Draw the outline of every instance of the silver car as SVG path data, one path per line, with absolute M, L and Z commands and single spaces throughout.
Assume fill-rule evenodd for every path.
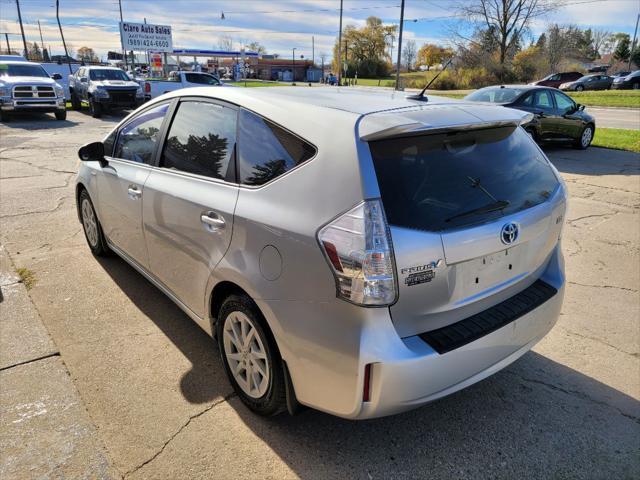
M 82 162 L 77 181 L 78 214 L 93 254 L 117 253 L 172 299 L 209 334 L 217 338 L 222 362 L 236 393 L 250 409 L 266 416 L 307 406 L 346 418 L 363 419 L 387 415 L 418 407 L 484 379 L 522 356 L 551 329 L 560 314 L 565 282 L 561 241 L 567 198 L 566 189 L 558 173 L 519 124 L 529 120 L 529 114 L 517 110 L 437 98 L 409 99 L 402 95 L 337 89 L 284 87 L 265 89 L 186 89 L 163 95 L 129 115 L 103 141 L 86 145 L 78 151 Z

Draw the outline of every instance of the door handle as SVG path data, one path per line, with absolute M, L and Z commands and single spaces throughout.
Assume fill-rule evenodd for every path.
M 218 231 L 224 229 L 226 225 L 225 219 L 215 212 L 210 211 L 202 213 L 200 218 L 204 228 L 210 231 Z
M 137 186 L 132 184 L 133 185 L 129 185 L 128 190 L 128 196 L 133 200 L 140 198 L 142 194 L 142 193 L 141 189 L 140 191 Z

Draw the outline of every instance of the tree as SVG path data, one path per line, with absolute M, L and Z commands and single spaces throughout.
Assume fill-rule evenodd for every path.
M 77 49 L 77 54 L 78 60 L 85 62 L 97 62 L 98 58 L 93 49 L 89 47 L 84 46 Z
M 248 51 L 259 53 L 261 55 L 266 54 L 267 52 L 266 48 L 258 42 L 254 41 L 245 46 Z
M 630 50 L 630 39 L 629 35 L 625 34 L 620 39 L 617 44 L 613 54 L 614 59 L 620 61 L 624 62 L 628 61 L 631 53 Z
M 536 43 L 536 47 L 537 47 L 542 50 L 546 48 L 546 34 L 543 32 L 539 37 Z
M 411 71 L 414 62 L 416 57 L 416 45 L 414 40 L 408 40 L 405 44 L 402 54 L 403 60 L 407 67 L 407 71 Z
M 380 18 L 374 17 L 368 17 L 364 27 L 358 28 L 352 25 L 347 25 L 343 30 L 341 52 L 343 58 L 339 58 L 337 38 L 333 51 L 333 70 L 337 71 L 342 68 L 344 63 L 347 63 L 347 75 L 351 74 L 357 70 L 360 77 L 371 77 L 386 76 L 389 68 L 388 63 L 391 59 L 388 53 L 386 39 L 395 32 L 397 26 L 384 26 Z
M 513 63 L 514 73 L 519 81 L 528 82 L 535 78 L 543 67 L 542 49 L 537 46 L 532 46 L 519 52 L 514 56 Z
M 218 46 L 219 48 L 224 51 L 232 51 L 233 49 L 233 40 L 231 37 L 227 36 L 223 36 L 219 39 Z
M 43 58 L 41 50 L 39 46 L 36 42 L 30 43 L 27 42 L 28 51 L 29 55 L 29 58 L 31 61 L 40 62 L 44 59 Z
M 469 20 L 488 34 L 497 45 L 497 59 L 500 66 L 504 69 L 506 63 L 510 60 L 509 55 L 514 55 L 517 51 L 516 46 L 524 35 L 533 20 L 562 6 L 565 0 L 477 0 L 470 3 L 461 3 L 458 9 L 462 15 L 466 16 Z
M 636 67 L 640 67 L 640 47 L 636 44 L 630 55 L 630 59 L 632 63 L 636 65 Z
M 418 65 L 423 65 L 427 67 L 427 70 L 429 70 L 431 66 L 443 63 L 443 61 L 445 50 L 444 48 L 434 44 L 424 44 L 419 50 L 417 54 L 416 63 Z
M 611 36 L 611 32 L 603 29 L 592 29 L 592 45 L 593 51 L 596 55 L 596 58 L 600 58 L 603 52 L 603 50 L 606 40 Z

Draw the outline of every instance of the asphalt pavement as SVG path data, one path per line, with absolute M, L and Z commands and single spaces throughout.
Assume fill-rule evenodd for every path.
M 27 268 L 35 281 L 27 297 L 52 340 L 24 356 L 26 363 L 14 366 L 11 359 L 1 377 L 0 476 L 7 478 L 34 478 L 33 469 L 64 449 L 70 461 L 86 459 L 85 473 L 67 474 L 68 478 L 107 478 L 113 470 L 122 478 L 282 479 L 509 478 L 640 479 L 640 155 L 595 148 L 582 152 L 563 147 L 546 150 L 568 184 L 571 200 L 563 236 L 568 282 L 562 314 L 554 330 L 527 355 L 487 380 L 412 412 L 376 420 L 352 422 L 310 410 L 294 417 L 260 418 L 249 412 L 232 392 L 221 366 L 215 342 L 144 278 L 117 257 L 96 260 L 89 252 L 75 211 L 74 180 L 78 167 L 77 148 L 84 143 L 102 138 L 121 117 L 92 118 L 86 113 L 70 112 L 66 123 L 41 115 L 0 125 L 0 239 L 14 268 Z M 68 442 L 59 450 L 62 434 L 40 442 L 62 420 L 49 412 L 64 411 L 85 427 L 87 441 Z M 2 345 L 25 342 L 19 331 L 1 324 Z M 43 403 L 34 407 L 37 415 L 21 419 L 17 405 L 35 402 Z M 28 315 L 2 302 L 2 321 Z M 40 350 L 54 356 L 38 360 Z M 51 358 L 60 363 L 51 372 Z M 49 377 L 59 389 L 44 382 Z M 66 395 L 75 390 L 77 401 Z

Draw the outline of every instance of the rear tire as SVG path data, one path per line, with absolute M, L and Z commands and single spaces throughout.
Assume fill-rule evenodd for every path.
M 263 317 L 251 299 L 244 295 L 231 295 L 222 303 L 216 324 L 216 334 L 222 362 L 226 373 L 237 395 L 249 409 L 262 416 L 273 416 L 286 410 L 286 390 L 283 363 L 272 335 Z
M 56 120 L 61 121 L 65 121 L 67 117 L 67 114 L 66 110 L 62 110 L 64 111 L 57 111 L 55 112 L 55 116 Z
M 78 203 L 85 237 L 93 255 L 99 257 L 108 255 L 111 251 L 109 248 L 99 221 L 88 192 L 83 189 L 78 198 Z
M 576 88 L 576 92 L 577 91 L 579 92 L 584 91 L 584 86 L 580 85 L 579 84 Z
M 577 149 L 584 150 L 589 147 L 593 139 L 594 133 L 594 125 L 586 125 L 583 129 L 580 135 L 574 142 L 573 146 Z

